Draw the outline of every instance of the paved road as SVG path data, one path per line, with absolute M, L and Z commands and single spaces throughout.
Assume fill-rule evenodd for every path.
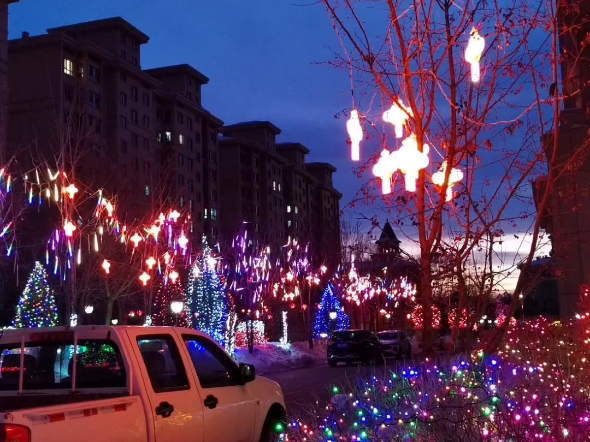
M 296 415 L 305 411 L 306 404 L 309 408 L 310 403 L 317 401 L 320 406 L 324 406 L 330 398 L 330 390 L 335 386 L 355 385 L 357 377 L 366 378 L 373 375 L 386 375 L 389 369 L 398 367 L 405 361 L 388 360 L 387 365 L 365 366 L 354 365 L 349 367 L 342 365 L 333 368 L 326 365 L 286 372 L 267 376 L 279 383 L 282 387 L 289 413 Z

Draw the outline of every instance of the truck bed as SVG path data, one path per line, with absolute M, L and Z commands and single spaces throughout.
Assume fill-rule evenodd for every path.
M 12 412 L 24 409 L 31 409 L 49 406 L 64 405 L 96 400 L 110 399 L 128 396 L 128 392 L 89 392 L 59 393 L 48 392 L 46 393 L 31 393 L 17 394 L 8 396 L 0 395 L 0 412 Z

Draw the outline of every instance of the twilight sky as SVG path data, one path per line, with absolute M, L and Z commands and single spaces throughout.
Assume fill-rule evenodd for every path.
M 331 162 L 336 167 L 335 186 L 345 195 L 340 206 L 344 209 L 371 172 L 365 172 L 363 179 L 357 179 L 353 173 L 354 164 L 350 161 L 344 120 L 334 118 L 335 114 L 351 107 L 349 72 L 322 64 L 341 52 L 341 46 L 327 13 L 321 3 L 307 0 L 115 0 L 86 1 L 74 0 L 21 0 L 10 6 L 9 38 L 18 38 L 23 30 L 35 35 L 44 33 L 47 28 L 116 16 L 120 16 L 150 36 L 150 42 L 142 48 L 142 68 L 188 63 L 210 78 L 203 91 L 203 106 L 227 124 L 250 120 L 269 120 L 284 131 L 278 141 L 299 141 L 312 151 L 307 160 Z M 501 251 L 508 256 L 517 257 L 522 253 L 522 239 L 508 234 Z M 410 242 L 400 237 L 409 253 L 415 252 Z M 510 289 L 516 279 L 513 273 L 506 288 Z M 371 18 L 377 23 L 384 16 L 378 13 Z M 359 210 L 370 214 L 370 209 L 366 207 Z

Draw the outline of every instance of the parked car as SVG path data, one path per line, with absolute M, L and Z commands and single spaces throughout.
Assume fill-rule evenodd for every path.
M 331 367 L 335 367 L 338 362 L 344 362 L 349 365 L 355 362 L 367 363 L 372 362 L 379 363 L 383 362 L 382 347 L 380 342 L 376 335 L 369 331 L 365 330 L 341 330 L 333 332 L 327 346 L 327 353 L 328 363 Z
M 285 403 L 280 386 L 274 382 L 257 376 L 252 365 L 236 364 L 227 353 L 206 335 L 187 328 L 126 326 L 81 326 L 68 328 L 64 327 L 0 331 L 0 352 L 3 356 L 0 368 L 0 442 L 43 442 L 48 441 L 83 442 L 267 442 L 280 440 L 278 432 L 285 424 Z
M 394 357 L 403 358 L 401 357 L 410 358 L 411 356 L 411 344 L 406 334 L 402 331 L 394 330 L 384 331 L 377 333 L 377 336 L 382 345 L 384 357 Z

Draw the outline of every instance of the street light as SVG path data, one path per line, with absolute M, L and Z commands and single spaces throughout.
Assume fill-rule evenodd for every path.
M 118 319 L 112 319 L 111 321 L 112 325 L 117 325 L 118 323 Z
M 86 314 L 92 314 L 94 309 L 95 308 L 91 305 L 86 305 L 88 306 L 85 306 L 84 310 Z
M 178 326 L 178 318 L 179 314 L 183 311 L 184 305 L 184 303 L 180 301 L 175 301 L 171 302 L 170 307 L 171 311 L 175 314 L 175 325 Z
M 337 317 L 337 312 L 332 311 L 332 312 L 329 313 L 329 316 L 331 320 L 335 320 Z
M 335 330 L 336 326 L 337 312 L 333 311 L 332 310 L 329 314 L 329 317 L 331 321 L 331 332 L 333 333 Z

